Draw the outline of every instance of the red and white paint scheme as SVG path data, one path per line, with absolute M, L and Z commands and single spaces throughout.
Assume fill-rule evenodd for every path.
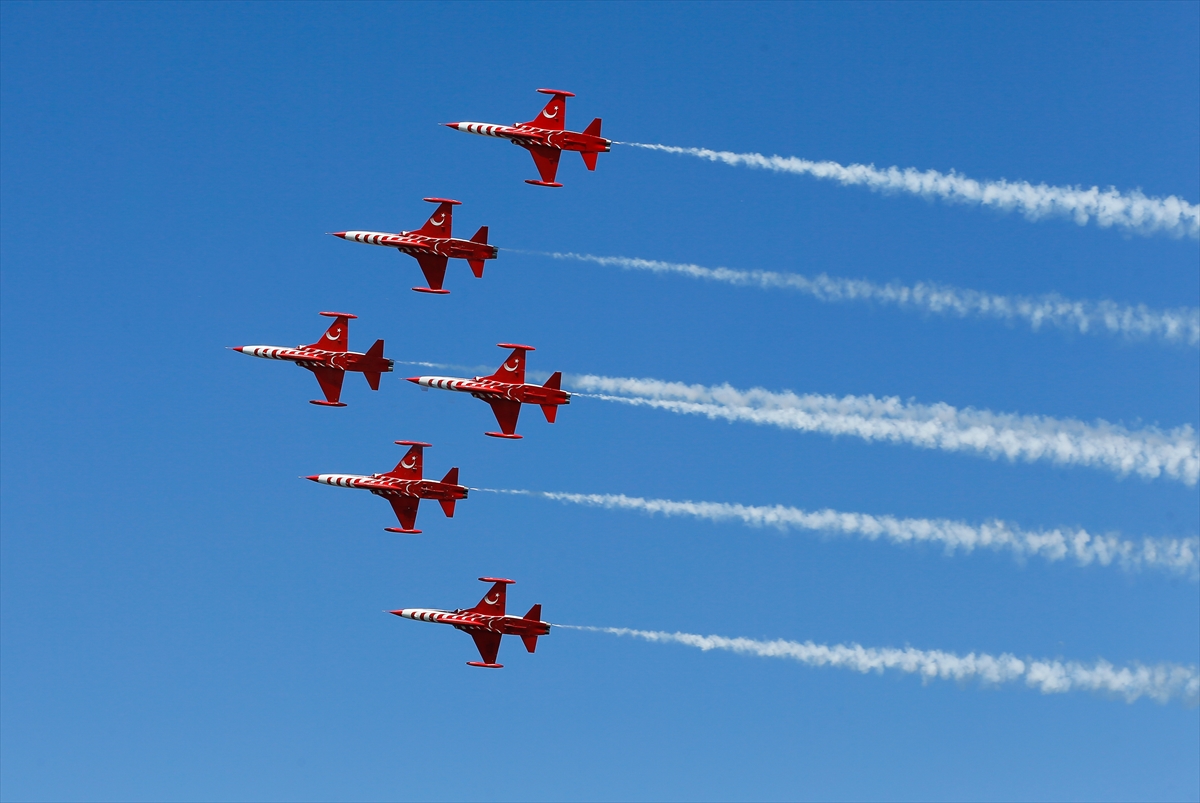
M 437 209 L 420 230 L 393 233 L 360 231 L 335 232 L 331 235 L 345 240 L 392 248 L 416 258 L 428 283 L 428 287 L 412 287 L 414 291 L 438 294 L 450 293 L 442 287 L 448 259 L 466 259 L 476 278 L 482 278 L 485 260 L 496 259 L 499 249 L 488 244 L 488 227 L 483 225 L 469 241 L 451 237 L 453 206 L 461 204 L 456 200 L 437 198 L 423 198 L 427 202 L 440 204 Z
M 534 653 L 538 637 L 549 634 L 552 624 L 541 621 L 541 604 L 536 604 L 522 617 L 506 615 L 506 586 L 515 581 L 501 578 L 481 577 L 481 581 L 494 583 L 476 607 L 451 611 L 417 608 L 394 610 L 389 613 L 409 619 L 450 625 L 472 636 L 483 661 L 467 661 L 468 666 L 502 668 L 496 661 L 502 635 L 518 635 L 529 653 Z
M 320 312 L 322 316 L 336 318 L 317 343 L 290 348 L 275 346 L 245 346 L 231 347 L 234 351 L 260 358 L 290 361 L 311 371 L 316 377 L 325 396 L 325 400 L 311 400 L 310 404 L 333 407 L 346 407 L 339 400 L 346 371 L 363 373 L 372 390 L 378 390 L 381 373 L 393 371 L 393 361 L 383 357 L 384 341 L 380 338 L 365 354 L 348 351 L 348 321 L 357 317 L 350 313 Z
M 610 152 L 612 141 L 600 136 L 601 119 L 596 117 L 582 133 L 565 130 L 565 116 L 566 98 L 575 96 L 571 92 L 543 88 L 536 91 L 553 97 L 533 120 L 511 126 L 472 122 L 444 123 L 449 127 L 462 132 L 507 139 L 530 151 L 542 180 L 525 180 L 529 184 L 548 187 L 562 187 L 555 180 L 560 157 L 563 151 L 575 151 L 580 153 L 588 170 L 595 170 L 598 154 Z
M 502 342 L 498 347 L 514 349 L 493 375 L 487 377 L 461 378 L 430 376 L 410 377 L 406 380 L 424 387 L 464 392 L 489 403 L 502 432 L 485 432 L 488 436 L 512 439 L 522 438 L 515 431 L 522 404 L 539 404 L 549 424 L 554 424 L 558 405 L 570 404 L 570 393 L 561 390 L 561 372 L 555 372 L 544 385 L 525 384 L 526 352 L 536 350 L 530 346 Z
M 414 529 L 419 504 L 422 499 L 433 499 L 438 501 L 447 517 L 453 517 L 456 500 L 467 498 L 469 488 L 458 484 L 459 468 L 453 467 L 441 481 L 423 480 L 423 450 L 432 444 L 410 441 L 394 441 L 398 445 L 410 446 L 409 450 L 392 471 L 367 476 L 346 474 L 323 474 L 307 476 L 306 479 L 323 484 L 342 487 L 364 489 L 384 498 L 390 503 L 401 526 L 384 528 L 388 532 L 419 534 L 421 530 Z

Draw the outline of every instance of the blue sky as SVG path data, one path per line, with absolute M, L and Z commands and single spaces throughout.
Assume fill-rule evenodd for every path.
M 456 233 L 488 225 L 495 245 L 898 282 L 934 281 L 1006 295 L 1058 294 L 1160 308 L 1198 306 L 1200 262 L 1196 239 L 1134 235 L 623 148 L 601 156 L 594 174 L 566 155 L 556 191 L 526 186 L 533 162 L 515 147 L 436 126 L 451 119 L 508 123 L 533 117 L 544 85 L 573 91 L 567 121 L 576 131 L 597 115 L 613 139 L 959 172 L 970 177 L 1106 187 L 1200 200 L 1200 6 L 1195 3 L 786 5 L 7 4 L 0 6 L 2 343 L 0 795 L 6 800 L 779 799 L 1195 799 L 1200 796 L 1198 711 L 1170 704 L 860 673 L 559 629 L 531 657 L 506 639 L 498 673 L 465 667 L 476 655 L 466 635 L 382 614 L 397 606 L 464 607 L 479 599 L 481 575 L 513 577 L 512 610 L 540 602 L 550 622 L 1082 660 L 1193 664 L 1200 660 L 1200 590 L 1188 577 L 791 533 L 473 493 L 451 521 L 424 505 L 417 538 L 383 533 L 392 516 L 381 499 L 301 481 L 307 473 L 386 471 L 402 454 L 393 439 L 429 440 L 428 474 L 459 466 L 466 485 L 715 501 L 1118 532 L 1125 537 L 1195 538 L 1200 518 L 1195 485 L 717 421 L 579 398 L 550 426 L 526 410 L 517 443 L 482 436 L 495 423 L 481 401 L 412 387 L 400 366 L 376 394 L 351 375 L 339 410 L 311 406 L 317 383 L 296 369 L 227 352 L 226 345 L 310 343 L 324 328 L 318 310 L 353 311 L 352 349 L 385 337 L 391 359 L 498 365 L 497 342 L 532 343 L 531 370 L 875 396 L 1138 427 L 1200 427 L 1200 361 L 1193 347 L 937 316 L 503 252 L 480 281 L 452 262 L 443 298 L 410 293 L 420 274 L 413 259 L 323 236 L 325 231 L 415 229 L 430 211 L 422 196 L 457 197 Z

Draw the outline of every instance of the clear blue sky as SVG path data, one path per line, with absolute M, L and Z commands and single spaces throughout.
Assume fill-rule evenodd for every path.
M 527 187 L 533 162 L 514 146 L 438 128 L 439 121 L 525 121 L 541 106 L 540 85 L 569 89 L 572 128 L 600 116 L 610 138 L 963 172 L 968 177 L 1108 186 L 1200 201 L 1200 7 L 1196 4 L 679 4 L 4 4 L 0 8 L 3 420 L 0 594 L 0 794 L 5 800 L 778 799 L 1195 799 L 1200 796 L 1200 716 L 1185 707 L 857 673 L 558 630 L 531 656 L 506 639 L 502 671 L 476 671 L 466 635 L 382 614 L 399 606 L 468 607 L 481 595 L 480 574 L 513 577 L 512 609 L 540 602 L 550 622 L 1109 661 L 1200 662 L 1200 591 L 1188 578 L 821 538 L 473 493 L 452 521 L 425 505 L 417 538 L 384 533 L 392 514 L 377 497 L 305 483 L 307 473 L 386 471 L 401 455 L 393 439 L 425 439 L 430 475 L 458 465 L 467 485 L 636 495 L 1085 528 L 1129 536 L 1190 537 L 1200 530 L 1195 486 L 732 424 L 580 398 L 551 426 L 527 410 L 518 443 L 483 437 L 495 425 L 483 403 L 385 378 L 378 394 L 350 375 L 340 410 L 312 407 L 317 385 L 304 371 L 227 352 L 226 345 L 310 343 L 323 329 L 317 310 L 353 311 L 352 348 L 385 337 L 390 358 L 476 365 L 499 363 L 498 341 L 535 344 L 530 368 L 835 394 L 871 394 L 1092 421 L 1200 427 L 1197 349 L 938 317 L 503 253 L 480 281 L 452 262 L 445 297 L 418 296 L 413 259 L 323 236 L 326 231 L 417 228 L 430 210 L 422 196 L 458 197 L 457 232 L 489 224 L 494 244 L 904 282 L 932 280 L 989 291 L 1195 307 L 1200 299 L 1198 242 L 1044 221 L 618 147 L 590 174 L 574 154 L 563 158 L 561 191 Z

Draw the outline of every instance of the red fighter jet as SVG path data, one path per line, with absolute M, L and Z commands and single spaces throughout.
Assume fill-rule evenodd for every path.
M 412 287 L 414 291 L 438 294 L 450 293 L 442 287 L 448 258 L 465 259 L 476 277 L 482 279 L 485 260 L 496 259 L 498 248 L 487 244 L 488 227 L 483 225 L 469 241 L 451 237 L 453 206 L 462 203 L 456 200 L 424 197 L 423 201 L 440 204 L 437 209 L 420 230 L 394 233 L 359 231 L 336 232 L 332 235 L 346 240 L 393 248 L 416 258 L 429 286 L 425 287 Z
M 274 346 L 238 346 L 231 349 L 255 357 L 290 361 L 313 372 L 317 379 L 325 396 L 326 400 L 311 400 L 310 404 L 334 407 L 346 407 L 339 400 L 345 373 L 350 371 L 363 373 L 372 390 L 378 390 L 381 373 L 393 371 L 393 361 L 383 357 L 384 341 L 380 338 L 365 354 L 348 351 L 348 320 L 357 318 L 354 314 L 334 312 L 319 312 L 322 316 L 336 318 L 325 333 L 316 343 L 289 348 Z
M 541 604 L 535 604 L 523 618 L 505 614 L 506 596 L 506 586 L 515 581 L 500 578 L 480 577 L 481 581 L 494 583 L 492 587 L 479 603 L 473 608 L 450 611 L 416 608 L 389 611 L 395 615 L 413 620 L 448 624 L 471 635 L 479 651 L 482 661 L 467 661 L 470 666 L 493 668 L 503 668 L 495 661 L 503 634 L 520 636 L 528 652 L 534 654 L 538 637 L 549 633 L 552 624 L 541 621 Z
M 600 136 L 601 119 L 597 118 L 582 132 L 565 131 L 565 114 L 566 98 L 574 97 L 574 93 L 552 89 L 538 89 L 537 92 L 553 96 L 537 117 L 527 123 L 518 123 L 513 126 L 471 122 L 456 122 L 443 124 L 458 131 L 507 139 L 529 151 L 541 176 L 541 180 L 525 180 L 529 184 L 548 187 L 562 187 L 555 179 L 560 157 L 564 150 L 580 152 L 587 169 L 595 171 L 598 153 L 610 152 L 612 141 Z
M 388 532 L 418 534 L 422 531 L 413 528 L 421 499 L 436 499 L 447 517 L 453 517 L 456 500 L 468 498 L 468 488 L 458 484 L 459 468 L 453 467 L 440 482 L 423 479 L 423 450 L 432 444 L 410 441 L 394 441 L 398 445 L 411 447 L 392 471 L 368 476 L 344 474 L 323 474 L 307 476 L 306 479 L 323 484 L 344 487 L 365 489 L 389 501 L 401 526 L 384 528 Z
M 549 424 L 554 424 L 558 405 L 570 404 L 570 393 L 561 390 L 561 372 L 555 372 L 544 385 L 526 384 L 525 379 L 526 352 L 536 349 L 526 345 L 502 343 L 498 347 L 514 349 L 494 374 L 486 377 L 461 378 L 430 376 L 410 377 L 406 380 L 424 387 L 464 392 L 489 403 L 502 431 L 484 433 L 493 437 L 515 439 L 523 438 L 515 430 L 522 404 L 539 404 Z

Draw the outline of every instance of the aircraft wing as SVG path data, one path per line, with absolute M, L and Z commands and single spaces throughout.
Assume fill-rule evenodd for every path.
M 403 530 L 411 530 L 415 529 L 415 521 L 417 514 L 420 500 L 413 497 L 386 496 Z
M 422 254 L 415 256 L 426 279 L 429 288 L 436 290 L 442 289 L 448 258 L 444 256 Z
M 490 632 L 470 632 L 471 635 L 474 640 L 482 660 L 486 664 L 495 664 L 502 636 L 500 633 Z
M 324 367 L 314 367 L 309 369 L 314 373 L 326 398 L 327 402 L 334 404 L 339 402 L 345 371 Z
M 519 402 L 504 400 L 497 400 L 489 402 L 502 432 L 507 435 L 514 435 L 521 407 Z
M 531 154 L 543 182 L 554 183 L 559 161 L 562 151 L 557 149 L 539 145 L 528 145 L 527 148 Z

